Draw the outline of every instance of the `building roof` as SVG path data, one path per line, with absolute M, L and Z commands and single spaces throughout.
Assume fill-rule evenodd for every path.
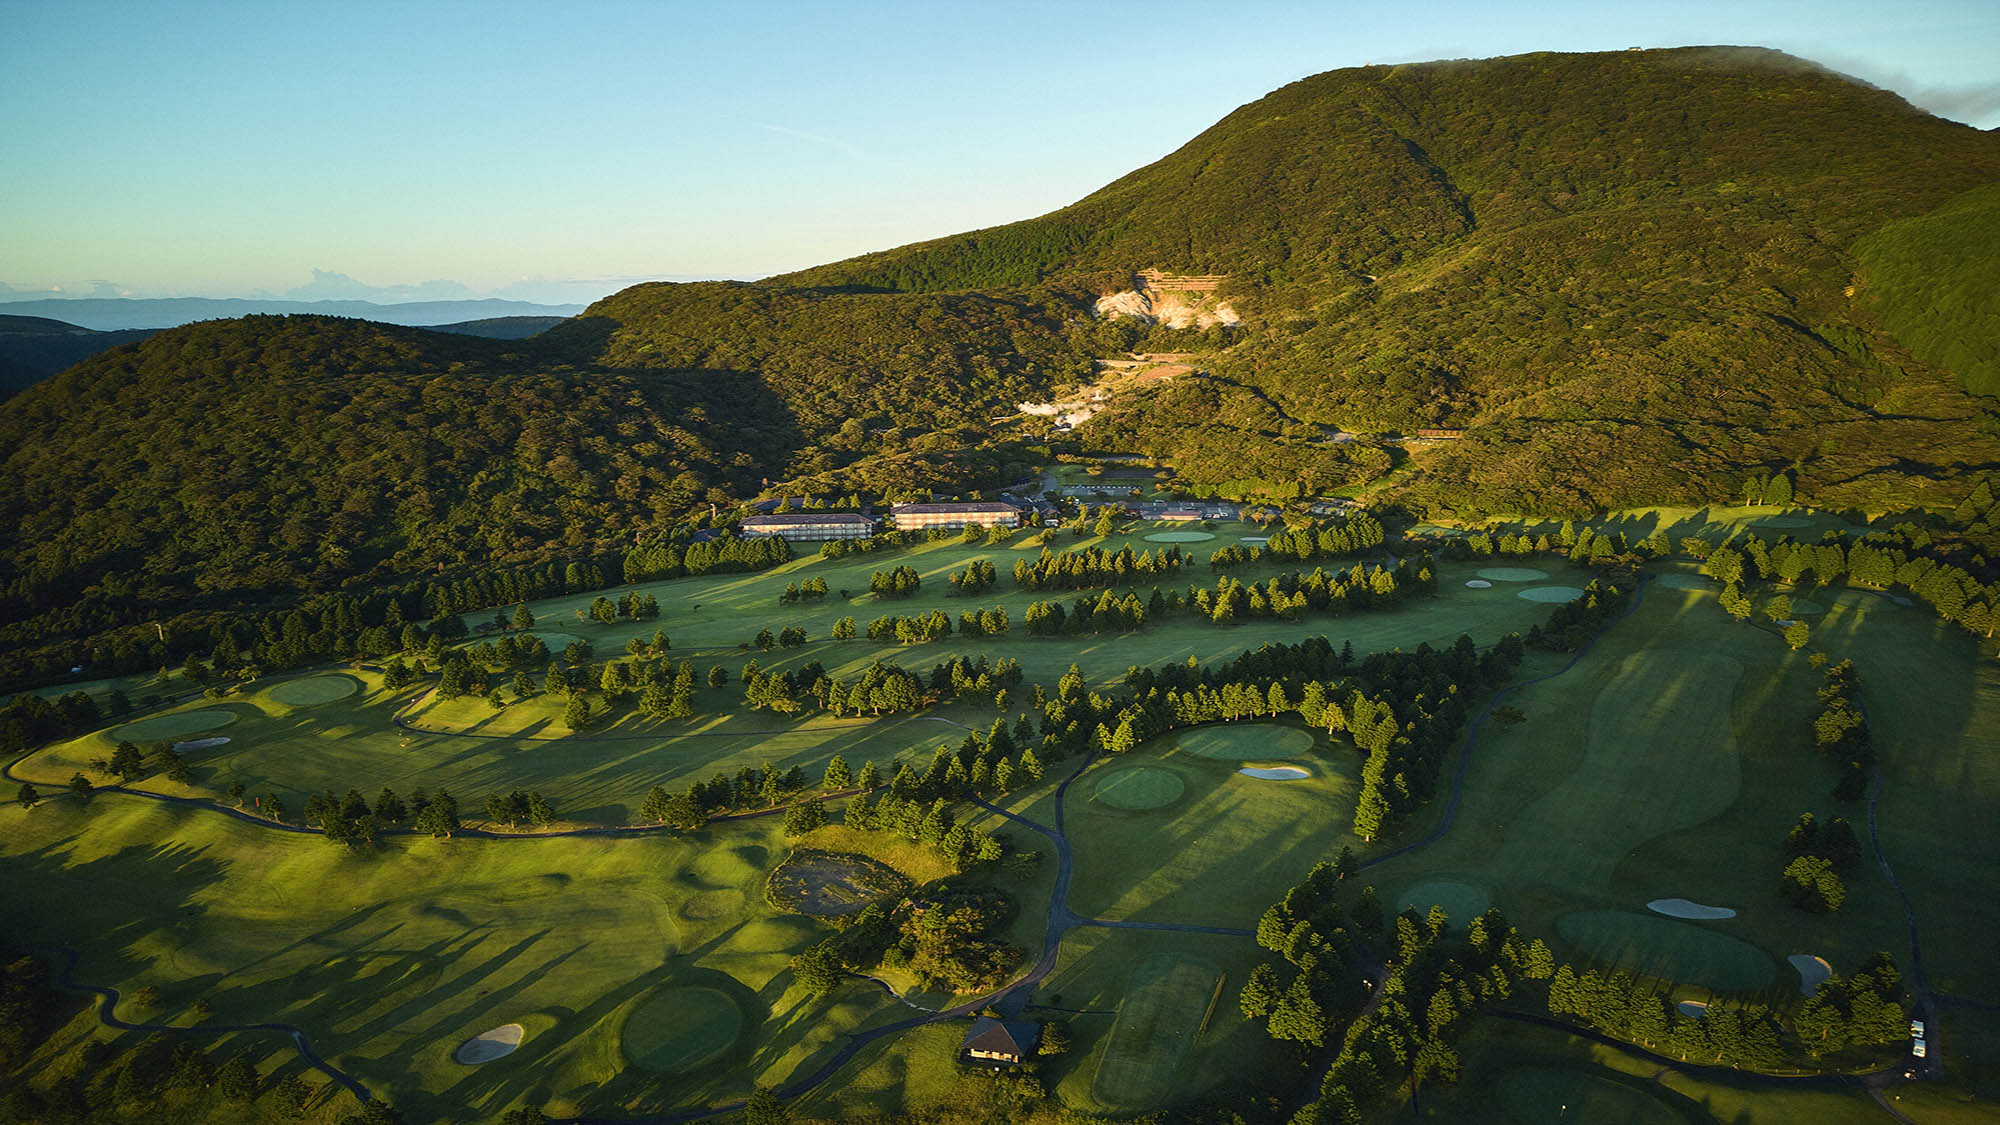
M 1019 514 L 1021 508 L 1015 504 L 1003 502 L 966 502 L 962 503 L 910 503 L 893 505 L 891 511 L 895 515 L 915 514 Z
M 834 524 L 873 524 L 874 520 L 870 517 L 856 513 L 844 512 L 807 512 L 752 516 L 742 519 L 741 525 L 747 527 L 786 527 Z
M 1009 1055 L 1024 1058 L 1030 1054 L 1038 1041 L 1040 1032 L 1039 1024 L 1023 1021 L 1005 1021 L 989 1017 L 979 1017 L 973 1024 L 961 1046 L 962 1051 L 982 1051 L 990 1054 Z

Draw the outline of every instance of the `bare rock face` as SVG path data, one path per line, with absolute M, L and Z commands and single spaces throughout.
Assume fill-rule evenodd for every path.
M 1223 277 L 1182 278 L 1147 269 L 1135 276 L 1136 288 L 1105 295 L 1097 301 L 1094 310 L 1099 318 L 1130 318 L 1174 328 L 1205 328 L 1213 325 L 1234 326 L 1242 319 L 1227 301 L 1216 298 L 1215 291 Z

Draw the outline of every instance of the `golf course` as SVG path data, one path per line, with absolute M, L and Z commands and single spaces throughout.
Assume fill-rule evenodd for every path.
M 1005 580 L 975 595 L 949 596 L 946 578 L 984 560 L 1006 574 L 1041 542 L 967 543 L 958 537 L 826 559 L 807 552 L 770 570 L 642 583 L 622 591 L 657 598 L 657 620 L 592 620 L 593 592 L 526 603 L 532 627 L 471 633 L 439 658 L 531 633 L 555 653 L 581 638 L 602 661 L 692 663 L 692 715 L 658 719 L 606 699 L 589 725 L 571 726 L 556 693 L 508 686 L 443 699 L 434 671 L 399 684 L 381 659 L 288 672 L 208 693 L 171 673 L 119 688 L 163 700 L 18 757 L 5 774 L 42 798 L 0 808 L 0 895 L 38 905 L 16 927 L 32 950 L 75 957 L 68 980 L 118 993 L 109 1014 L 128 1024 L 187 1030 L 218 1055 L 244 1053 L 265 1077 L 304 1076 L 320 1121 L 354 1111 L 350 1082 L 416 1120 L 479 1122 L 530 1104 L 553 1118 L 658 1121 L 732 1111 L 765 1089 L 806 1115 L 896 1113 L 964 1102 L 987 1073 L 959 1063 L 959 1042 L 980 1012 L 1065 1026 L 1067 1049 L 1031 1061 L 1050 1094 L 1075 1111 L 1129 1118 L 1261 1085 L 1303 1101 L 1317 1088 L 1300 1061 L 1327 1057 L 1268 1038 L 1237 997 L 1266 954 L 1254 936 L 1267 909 L 1344 850 L 1386 909 L 1465 925 L 1492 907 L 1564 962 L 1622 972 L 1687 1005 L 1799 1005 L 1802 962 L 1845 974 L 1880 950 L 1901 965 L 1914 1002 L 1938 1013 L 1959 1075 L 2000 1069 L 2000 1036 L 1988 1007 L 2000 994 L 1989 938 L 2000 926 L 1989 874 L 2000 807 L 2000 674 L 1972 636 L 1885 592 L 1839 582 L 1815 588 L 1810 649 L 1791 648 L 1770 620 L 1734 621 L 1694 559 L 1678 556 L 1628 562 L 1630 596 L 1571 649 L 1530 646 L 1504 685 L 1467 699 L 1434 796 L 1378 837 L 1356 832 L 1369 758 L 1362 735 L 1288 711 L 1172 724 L 1122 750 L 1036 726 L 1044 705 L 1128 691 L 1128 670 L 1220 667 L 1243 653 L 1322 638 L 1357 655 L 1491 649 L 1585 600 L 1602 571 L 1547 553 L 1518 564 L 1430 555 L 1431 592 L 1368 608 L 1217 623 L 1204 614 L 1165 613 L 1123 633 L 951 635 L 918 643 L 833 638 L 840 619 L 1003 608 L 1016 623 L 1044 597 Z M 1551 1105 L 1596 1121 L 1883 1120 L 1864 1087 L 1721 1086 L 1713 1074 L 1657 1067 L 1559 1027 L 1509 1023 L 1504 1012 L 1482 1016 L 1461 1044 L 1462 1081 L 1398 1100 L 1394 1113 L 1426 1119 L 1548 1120 Z M 746 706 L 746 677 L 806 670 L 852 683 L 880 661 L 921 673 L 955 658 L 1019 663 L 1019 685 L 879 714 Z M 992 854 L 975 862 L 846 814 L 930 769 L 1004 730 L 1011 777 L 934 803 Z M 1868 853 L 1834 913 L 1805 914 L 1779 895 L 1779 843 L 1802 812 L 1853 822 Z M 1812 746 L 1823 666 L 1851 659 L 1863 688 L 1880 771 L 1866 800 L 1833 801 L 1834 774 Z M 449 833 L 386 822 L 372 847 L 342 846 L 299 816 L 317 794 L 453 794 L 460 818 Z M 1204 532 L 1140 522 L 1105 536 L 1058 535 L 1050 549 L 1193 549 L 1166 592 L 1214 584 L 1206 553 L 1262 530 L 1228 522 Z M 1632 537 L 1816 534 L 1824 516 L 1646 510 L 1604 521 Z M 957 976 L 928 950 L 918 918 L 976 912 L 996 970 Z M 803 954 L 898 925 L 903 946 L 822 986 L 804 978 Z M 649 799 L 747 775 L 768 780 L 686 826 L 663 823 Z M 105 763 L 125 744 L 174 747 L 187 775 L 115 775 Z M 496 819 L 486 799 L 521 791 L 547 802 L 545 821 Z M 869 594 L 872 573 L 912 567 L 923 583 L 912 597 Z M 1226 571 L 1248 586 L 1301 567 L 1264 557 Z M 80 1010 L 55 1044 L 123 1034 Z M 1879 1055 L 1856 1051 L 1821 1064 L 1826 1072 L 1882 1070 Z M 803 630 L 802 644 L 765 648 L 753 639 L 761 628 Z M 817 579 L 827 597 L 781 602 L 786 586 Z M 872 764 L 878 793 L 850 782 Z

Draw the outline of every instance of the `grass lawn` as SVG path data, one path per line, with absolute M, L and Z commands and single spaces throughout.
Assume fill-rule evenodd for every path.
M 1048 1082 L 1066 1104 L 1090 1112 L 1125 1114 L 1162 1107 L 1192 1097 L 1224 1081 L 1249 1079 L 1280 1063 L 1281 1052 L 1237 1009 L 1236 992 L 1262 954 L 1250 938 L 1083 928 L 1066 938 L 1057 967 L 1036 995 L 1036 1003 L 1073 1012 L 1030 1010 L 1029 1015 L 1068 1018 L 1072 1032 L 1072 1050 L 1051 1067 Z
M 1069 905 L 1085 917 L 1247 927 L 1318 861 L 1332 859 L 1349 836 L 1352 802 L 1358 790 L 1360 755 L 1343 741 L 1293 760 L 1313 771 L 1311 778 L 1289 781 L 1264 780 L 1236 773 L 1238 762 L 1174 749 L 1170 738 L 1097 764 L 1068 791 L 1067 830 L 1077 863 Z M 1149 781 L 1168 773 L 1181 782 L 1182 796 L 1159 808 L 1129 808 L 1120 804 L 1133 773 Z M 1309 738 L 1301 728 L 1256 724 Z
M 1421 1092 L 1418 1112 L 1404 1105 L 1394 1120 L 1512 1122 L 1528 1125 L 1558 1121 L 1658 1123 L 1664 1125 L 1728 1122 L 1732 1125 L 1789 1125 L 1800 1122 L 1829 1125 L 1884 1125 L 1893 1120 L 1862 1090 L 1801 1090 L 1699 1080 L 1584 1039 L 1550 1029 L 1491 1018 L 1477 1020 L 1460 1044 L 1462 1080 L 1453 1087 L 1430 1086 Z
M 0 892 L 13 902 L 43 904 L 16 916 L 18 940 L 76 946 L 82 953 L 77 979 L 133 990 L 155 984 L 166 999 L 158 1011 L 119 1010 L 123 1017 L 190 1021 L 195 1000 L 208 1000 L 214 1022 L 284 1021 L 304 1026 L 316 1049 L 421 1120 L 483 1121 L 530 1094 L 554 1113 L 647 1111 L 733 1100 L 818 1058 L 890 1000 L 871 987 L 846 987 L 832 1005 L 808 1005 L 791 989 L 787 958 L 827 931 L 819 923 L 764 906 L 762 881 L 785 851 L 773 818 L 676 838 L 529 841 L 397 840 L 380 856 L 356 859 L 316 838 L 280 835 L 218 816 L 104 795 L 84 809 L 65 797 L 31 810 L 0 808 Z M 708 993 L 725 998 L 740 1011 L 741 1027 L 733 1038 L 718 1019 L 677 1039 L 658 1033 L 660 1004 Z M 518 1052 L 498 1061 L 467 1067 L 451 1057 L 465 1039 L 507 1022 L 521 1022 L 529 1033 Z M 292 1056 L 282 1036 L 227 1037 L 223 1050 L 251 1048 L 269 1069 Z M 625 1065 L 633 1053 L 655 1060 L 662 1074 Z M 697 1053 L 729 1064 L 686 1068 Z

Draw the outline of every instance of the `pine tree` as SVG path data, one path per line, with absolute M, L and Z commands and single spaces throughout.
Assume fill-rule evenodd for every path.
M 830 791 L 842 790 L 850 787 L 853 783 L 852 775 L 843 756 L 836 754 L 828 761 L 823 778 L 823 788 Z

